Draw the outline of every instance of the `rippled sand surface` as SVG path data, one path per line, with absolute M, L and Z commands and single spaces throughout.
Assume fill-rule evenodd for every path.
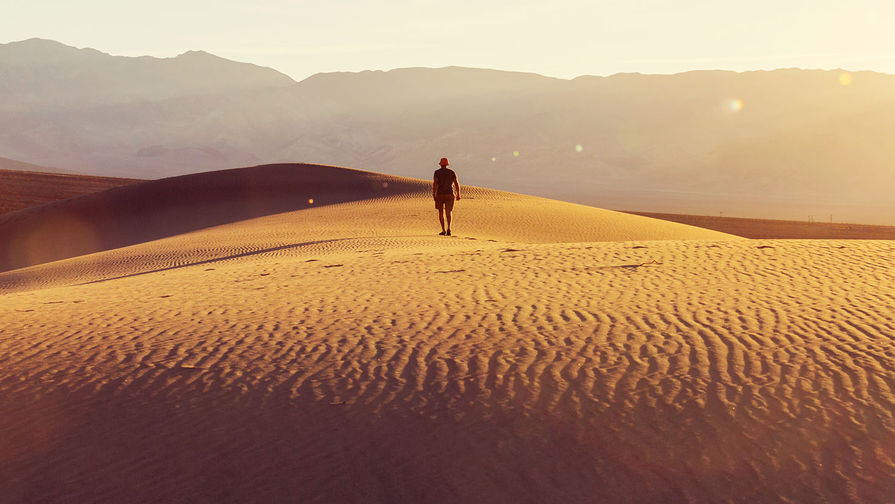
M 10 502 L 890 502 L 895 492 L 895 283 L 895 243 L 884 241 L 801 241 L 745 240 L 666 222 L 494 191 L 472 190 L 456 206 L 455 238 L 440 237 L 424 183 L 403 179 L 409 189 L 250 218 L 0 273 L 0 495 Z

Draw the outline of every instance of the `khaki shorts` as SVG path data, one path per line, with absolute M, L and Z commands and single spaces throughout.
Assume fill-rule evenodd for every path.
M 438 210 L 446 209 L 449 213 L 452 211 L 454 204 L 454 194 L 437 194 L 435 197 L 435 208 Z

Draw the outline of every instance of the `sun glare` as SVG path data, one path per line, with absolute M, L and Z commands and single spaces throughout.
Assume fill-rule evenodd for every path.
M 852 84 L 853 79 L 849 72 L 842 72 L 839 77 L 839 81 L 842 86 L 848 86 Z
M 733 112 L 737 112 L 741 110 L 742 110 L 744 105 L 742 100 L 738 99 L 734 99 L 729 102 L 729 109 Z
M 513 154 L 514 157 L 519 157 L 520 154 L 519 151 L 514 151 Z
M 579 153 L 580 153 L 583 151 L 583 147 L 581 144 L 577 144 L 575 147 L 575 151 Z
M 314 201 L 311 197 L 309 200 L 308 198 L 308 203 L 310 204 L 314 204 Z

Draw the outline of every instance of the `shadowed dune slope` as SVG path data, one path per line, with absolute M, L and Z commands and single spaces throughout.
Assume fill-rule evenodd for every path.
M 377 197 L 387 190 L 381 185 L 387 181 L 389 194 L 419 190 L 419 183 L 350 170 L 312 165 L 270 165 L 196 174 L 151 181 L 49 204 L 0 217 L 0 232 L 5 248 L 0 255 L 0 271 L 135 244 L 199 229 L 255 217 L 309 207 L 312 194 L 316 205 L 321 205 Z
M 5 169 L 0 159 L 0 214 L 15 211 L 56 201 L 94 193 L 111 188 L 135 183 L 140 181 L 134 179 L 130 179 L 59 173 L 37 172 L 32 170 L 16 169 Z
M 345 236 L 377 234 L 429 234 L 437 228 L 430 182 L 329 166 L 302 164 L 277 164 L 188 175 L 140 183 L 11 213 L 0 216 L 0 272 L 126 246 L 229 223 L 286 212 L 303 211 L 336 205 L 337 219 L 325 213 L 299 213 L 286 226 L 307 226 L 306 215 L 317 219 L 314 229 L 326 229 L 330 238 L 334 228 L 349 226 Z M 457 205 L 458 232 L 483 238 L 539 242 L 604 241 L 667 239 L 718 239 L 732 236 L 693 227 L 588 207 L 510 193 L 470 187 L 463 190 L 464 199 Z M 338 205 L 367 200 L 369 204 L 344 208 Z

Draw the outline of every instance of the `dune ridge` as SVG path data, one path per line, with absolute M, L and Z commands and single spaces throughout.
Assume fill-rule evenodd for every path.
M 617 213 L 471 188 L 470 199 L 457 202 L 459 238 L 433 237 L 434 212 L 422 194 L 408 192 L 260 216 L 123 247 L 0 273 L 0 493 L 11 502 L 696 502 L 888 502 L 895 491 L 895 333 L 892 241 L 819 240 L 657 239 L 656 234 L 694 231 L 642 218 L 614 221 Z M 654 239 L 602 241 L 586 238 L 640 233 Z M 616 225 L 594 230 L 594 219 Z
M 278 224 L 300 236 L 331 236 L 337 227 L 348 236 L 384 233 L 431 234 L 434 207 L 431 203 L 431 182 L 331 166 L 303 164 L 279 164 L 202 173 L 143 182 L 0 216 L 0 272 L 155 240 L 197 230 L 253 218 L 365 200 L 382 199 L 382 204 L 370 209 L 340 206 L 326 231 L 295 215 L 294 222 L 283 220 Z M 730 236 L 717 232 L 578 205 L 474 187 L 463 188 L 469 233 L 486 233 L 488 238 L 535 241 L 570 241 L 652 239 L 719 238 Z M 558 218 L 563 224 L 552 229 L 543 223 Z M 312 221 L 328 213 L 302 213 Z M 246 240 L 237 234 L 232 247 L 239 247 Z

